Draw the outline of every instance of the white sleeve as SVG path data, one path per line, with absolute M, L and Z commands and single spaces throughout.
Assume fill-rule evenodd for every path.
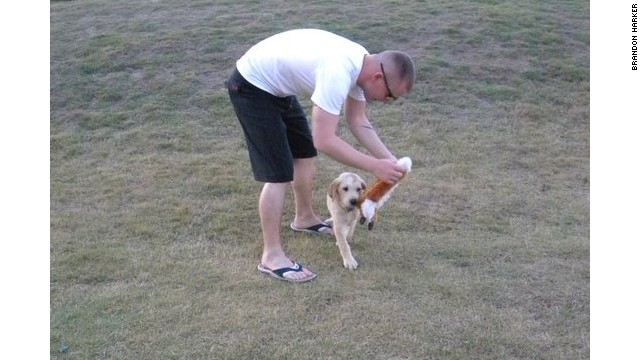
M 350 94 L 351 80 L 349 72 L 341 67 L 330 65 L 326 65 L 317 70 L 315 88 L 311 97 L 313 103 L 328 112 L 334 115 L 340 115 L 342 108 L 347 96 Z

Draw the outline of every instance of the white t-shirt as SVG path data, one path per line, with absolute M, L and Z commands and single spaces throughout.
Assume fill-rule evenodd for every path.
M 244 78 L 257 87 L 273 95 L 281 97 L 293 95 L 311 96 L 311 100 L 322 109 L 334 115 L 339 115 L 345 100 L 349 96 L 360 101 L 366 101 L 362 89 L 356 85 L 356 80 L 362 68 L 364 57 L 368 52 L 364 47 L 345 38 L 326 31 L 314 29 L 299 29 L 276 34 L 258 43 L 249 49 L 236 63 L 237 69 Z

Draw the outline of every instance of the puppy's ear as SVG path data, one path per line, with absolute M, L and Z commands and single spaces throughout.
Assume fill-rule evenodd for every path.
M 366 185 L 364 181 L 361 182 L 361 187 L 363 191 L 366 189 Z
M 328 196 L 332 199 L 338 198 L 336 197 L 339 196 L 339 191 L 340 183 L 339 179 L 334 179 L 330 185 L 328 193 Z

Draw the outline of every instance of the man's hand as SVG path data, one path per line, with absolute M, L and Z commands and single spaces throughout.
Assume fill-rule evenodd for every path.
M 401 178 L 403 174 L 403 168 L 397 164 L 396 160 L 390 159 L 378 159 L 375 164 L 375 166 L 372 170 L 373 175 L 385 182 L 391 184 L 398 182 Z

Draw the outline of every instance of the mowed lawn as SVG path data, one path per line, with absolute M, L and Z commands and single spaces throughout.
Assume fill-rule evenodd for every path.
M 50 2 L 50 208 L 50 358 L 63 359 L 588 359 L 590 344 L 589 191 L 589 3 L 584 1 L 304 1 L 121 1 L 89 0 Z M 367 114 L 395 155 L 412 157 L 415 167 L 387 203 L 374 230 L 358 227 L 352 247 L 360 266 L 355 272 L 344 268 L 333 239 L 294 233 L 288 228 L 294 212 L 290 193 L 281 228 L 287 253 L 320 274 L 312 283 L 294 285 L 263 276 L 256 270 L 262 247 L 257 205 L 261 184 L 253 180 L 244 141 L 224 86 L 237 58 L 256 42 L 276 32 L 299 27 L 323 28 L 354 39 L 372 52 L 395 48 L 410 53 L 416 62 L 417 82 L 411 94 L 391 105 L 372 104 Z M 342 171 L 356 171 L 369 182 L 372 176 L 319 155 L 314 201 L 319 214 L 329 216 L 324 203 L 327 185 Z M 343 124 L 338 131 L 355 145 Z

